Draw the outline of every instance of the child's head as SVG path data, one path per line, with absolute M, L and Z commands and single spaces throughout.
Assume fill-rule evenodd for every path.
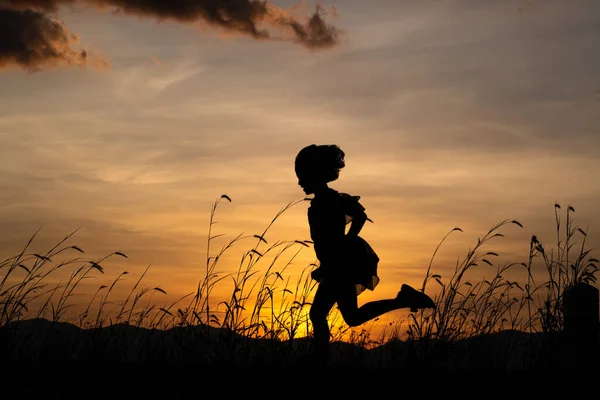
M 327 183 L 338 179 L 340 170 L 346 165 L 344 160 L 345 154 L 337 145 L 317 145 L 313 144 L 303 148 L 297 155 L 295 161 L 295 171 L 300 183 L 298 184 L 307 183 L 313 184 L 318 183 Z

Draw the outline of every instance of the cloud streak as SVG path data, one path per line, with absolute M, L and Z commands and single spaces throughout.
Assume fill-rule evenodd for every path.
M 0 66 L 16 65 L 32 71 L 59 64 L 87 66 L 89 55 L 86 50 L 75 48 L 79 38 L 68 31 L 67 27 L 52 16 L 59 11 L 61 6 L 86 5 L 98 10 L 109 9 L 118 14 L 155 18 L 160 21 L 167 20 L 189 24 L 204 23 L 232 34 L 238 34 L 260 40 L 292 41 L 312 50 L 330 48 L 338 44 L 340 30 L 326 22 L 324 10 L 319 5 L 313 14 L 304 18 L 294 16 L 292 12 L 278 7 L 265 0 L 233 0 L 224 2 L 217 0 L 174 0 L 170 1 L 156 0 L 0 0 Z

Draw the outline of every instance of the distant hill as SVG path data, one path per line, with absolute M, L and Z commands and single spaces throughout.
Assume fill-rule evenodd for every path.
M 172 328 L 167 330 L 148 329 L 123 323 L 100 328 L 82 329 L 70 323 L 49 321 L 44 319 L 31 319 L 14 322 L 0 329 L 0 356 L 7 362 L 65 363 L 90 361 L 112 363 L 134 363 L 141 364 L 221 366 L 230 365 L 270 365 L 293 366 L 305 362 L 308 356 L 310 340 L 304 337 L 285 341 L 249 338 L 229 330 L 205 325 Z M 412 366 L 432 367 L 451 370 L 480 368 L 499 370 L 522 370 L 549 365 L 563 365 L 571 347 L 556 335 L 530 334 L 512 330 L 506 330 L 494 334 L 478 336 L 451 343 L 432 340 L 408 341 L 392 340 L 379 347 L 368 349 L 352 343 L 339 342 L 332 344 L 331 363 L 340 366 L 351 366 L 366 369 L 383 369 L 393 367 Z M 586 344 L 594 351 L 596 343 Z

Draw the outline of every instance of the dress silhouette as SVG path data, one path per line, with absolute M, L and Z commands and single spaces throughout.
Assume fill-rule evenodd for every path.
M 313 194 L 308 212 L 308 220 L 310 232 L 319 266 L 311 274 L 311 278 L 319 282 L 309 313 L 313 328 L 314 354 L 317 363 L 326 363 L 329 351 L 330 333 L 327 316 L 336 303 L 345 323 L 352 327 L 358 326 L 387 312 L 403 308 L 409 308 L 413 311 L 424 308 L 435 308 L 435 304 L 430 297 L 406 284 L 402 285 L 400 290 L 395 298 L 369 302 L 358 308 L 358 297 L 365 289 L 374 290 L 379 282 L 377 267 L 379 259 L 375 251 L 359 234 L 368 218 L 359 196 L 338 192 L 327 184 L 338 179 L 340 170 L 345 167 L 345 153 L 336 145 L 320 145 L 312 144 L 302 149 L 297 155 L 295 161 L 295 170 L 299 184 L 307 195 Z

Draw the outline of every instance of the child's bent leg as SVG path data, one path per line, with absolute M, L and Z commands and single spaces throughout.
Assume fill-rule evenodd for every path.
M 352 327 L 360 325 L 370 320 L 374 319 L 387 312 L 400 308 L 397 299 L 389 299 L 374 301 L 365 304 L 360 307 L 357 306 L 357 297 L 354 285 L 349 285 L 341 289 L 340 287 L 337 304 L 342 316 L 347 324 Z
M 376 318 L 388 312 L 398 309 L 410 307 L 413 312 L 421 308 L 435 308 L 435 303 L 425 294 L 416 290 L 408 285 L 404 284 L 401 289 L 396 298 L 373 301 L 365 304 L 357 308 L 357 297 L 354 286 L 350 286 L 341 290 L 338 299 L 338 306 L 345 321 L 348 325 L 354 327 Z

